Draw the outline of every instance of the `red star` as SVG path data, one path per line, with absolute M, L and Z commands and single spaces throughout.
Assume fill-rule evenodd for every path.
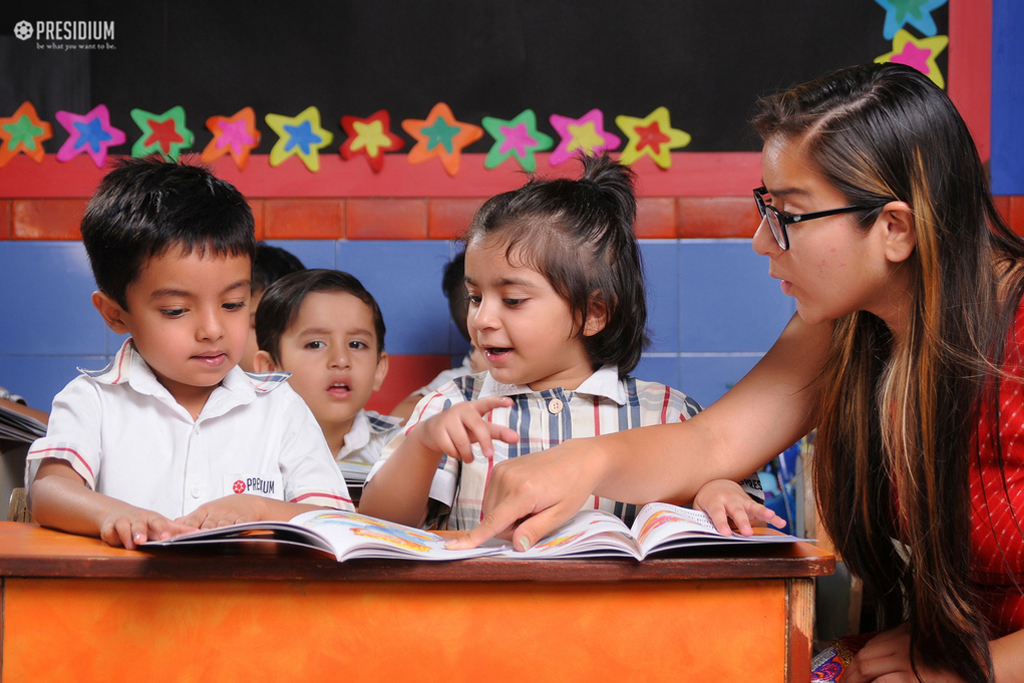
M 645 127 L 641 126 L 637 126 L 635 130 L 639 136 L 639 141 L 637 145 L 637 152 L 641 151 L 646 147 L 651 147 L 655 154 L 659 153 L 660 145 L 670 142 L 670 137 L 661 132 L 658 121 L 653 121 L 650 126 Z
M 157 143 L 159 144 L 164 154 L 169 154 L 171 149 L 171 144 L 184 142 L 184 138 L 177 132 L 176 123 L 172 118 L 162 122 L 151 118 L 148 122 L 153 133 L 145 140 L 144 144 L 148 146 Z
M 404 141 L 390 131 L 390 114 L 385 110 L 380 110 L 365 119 L 352 116 L 342 116 L 341 124 L 348 137 L 340 148 L 340 155 L 347 161 L 360 154 L 365 155 L 373 172 L 381 172 L 384 162 L 384 151 L 398 151 L 404 147 Z

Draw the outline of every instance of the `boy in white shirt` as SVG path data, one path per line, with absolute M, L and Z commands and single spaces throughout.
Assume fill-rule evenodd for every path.
M 252 212 L 238 190 L 199 167 L 139 159 L 127 161 L 106 176 L 88 206 L 80 229 L 99 289 L 91 301 L 113 332 L 131 335 L 108 368 L 79 376 L 55 397 L 46 438 L 38 439 L 28 452 L 29 505 L 39 524 L 81 534 L 98 536 L 111 545 L 128 547 L 191 530 L 269 519 L 285 520 L 314 507 L 352 508 L 349 495 L 310 412 L 279 375 L 249 376 L 236 367 L 248 335 L 251 262 L 255 247 Z
M 256 316 L 256 332 L 259 349 L 253 362 L 260 372 L 283 371 L 291 374 L 290 385 L 306 402 L 320 426 L 356 503 L 366 476 L 386 445 L 400 429 L 400 419 L 363 410 L 373 392 L 380 388 L 387 374 L 388 358 L 384 350 L 385 324 L 378 304 L 357 278 L 345 272 L 326 269 L 311 269 L 289 274 L 266 289 Z

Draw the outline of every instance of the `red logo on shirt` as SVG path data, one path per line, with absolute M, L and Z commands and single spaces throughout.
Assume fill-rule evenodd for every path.
M 246 483 L 242 480 L 236 480 L 233 485 L 233 489 L 234 493 L 239 494 L 245 493 L 246 487 Z

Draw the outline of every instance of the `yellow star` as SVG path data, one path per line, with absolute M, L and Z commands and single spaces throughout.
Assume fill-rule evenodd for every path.
M 615 122 L 628 138 L 628 142 L 621 156 L 621 162 L 630 165 L 644 155 L 649 155 L 660 168 L 666 169 L 671 166 L 670 150 L 683 147 L 690 143 L 691 137 L 687 132 L 671 127 L 669 111 L 666 107 L 659 107 L 643 119 L 621 115 L 616 117 Z
M 377 119 L 368 123 L 357 121 L 353 122 L 353 127 L 357 134 L 356 139 L 352 145 L 352 150 L 357 151 L 365 148 L 370 156 L 376 156 L 381 148 L 390 148 L 392 144 L 391 139 L 385 134 L 383 123 Z
M 905 29 L 900 29 L 895 35 L 893 41 L 893 51 L 875 58 L 876 63 L 890 62 L 903 64 L 914 68 L 922 72 L 940 88 L 945 88 L 944 78 L 935 60 L 936 56 L 948 46 L 949 40 L 948 36 L 942 35 L 918 39 Z
M 265 118 L 268 125 L 278 134 L 279 138 L 270 152 L 269 159 L 271 167 L 276 167 L 293 155 L 298 155 L 308 169 L 313 172 L 319 171 L 319 150 L 330 145 L 334 135 L 320 126 L 320 113 L 317 107 L 311 106 L 293 118 L 277 114 L 267 114 Z

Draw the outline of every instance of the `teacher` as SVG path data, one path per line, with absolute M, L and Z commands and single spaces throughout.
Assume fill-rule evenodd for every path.
M 797 314 L 767 354 L 729 393 L 691 420 L 570 442 L 496 466 L 486 497 L 483 522 L 457 544 L 470 547 L 497 533 L 511 533 L 516 547 L 527 547 L 578 510 L 592 494 L 637 504 L 660 500 L 689 503 L 702 484 L 716 478 L 740 479 L 816 428 L 813 480 L 820 518 L 848 566 L 876 599 L 881 633 L 862 648 L 843 678 L 844 683 L 871 681 L 942 681 L 1024 680 L 1024 354 L 1024 245 L 995 212 L 985 173 L 967 127 L 945 93 L 915 69 L 889 64 L 852 67 L 762 100 L 753 121 L 763 140 L 762 182 L 753 197 L 763 217 L 752 241 L 755 251 L 769 257 L 769 272 L 797 302 Z M 725 511 L 715 510 L 716 525 L 726 530 Z

